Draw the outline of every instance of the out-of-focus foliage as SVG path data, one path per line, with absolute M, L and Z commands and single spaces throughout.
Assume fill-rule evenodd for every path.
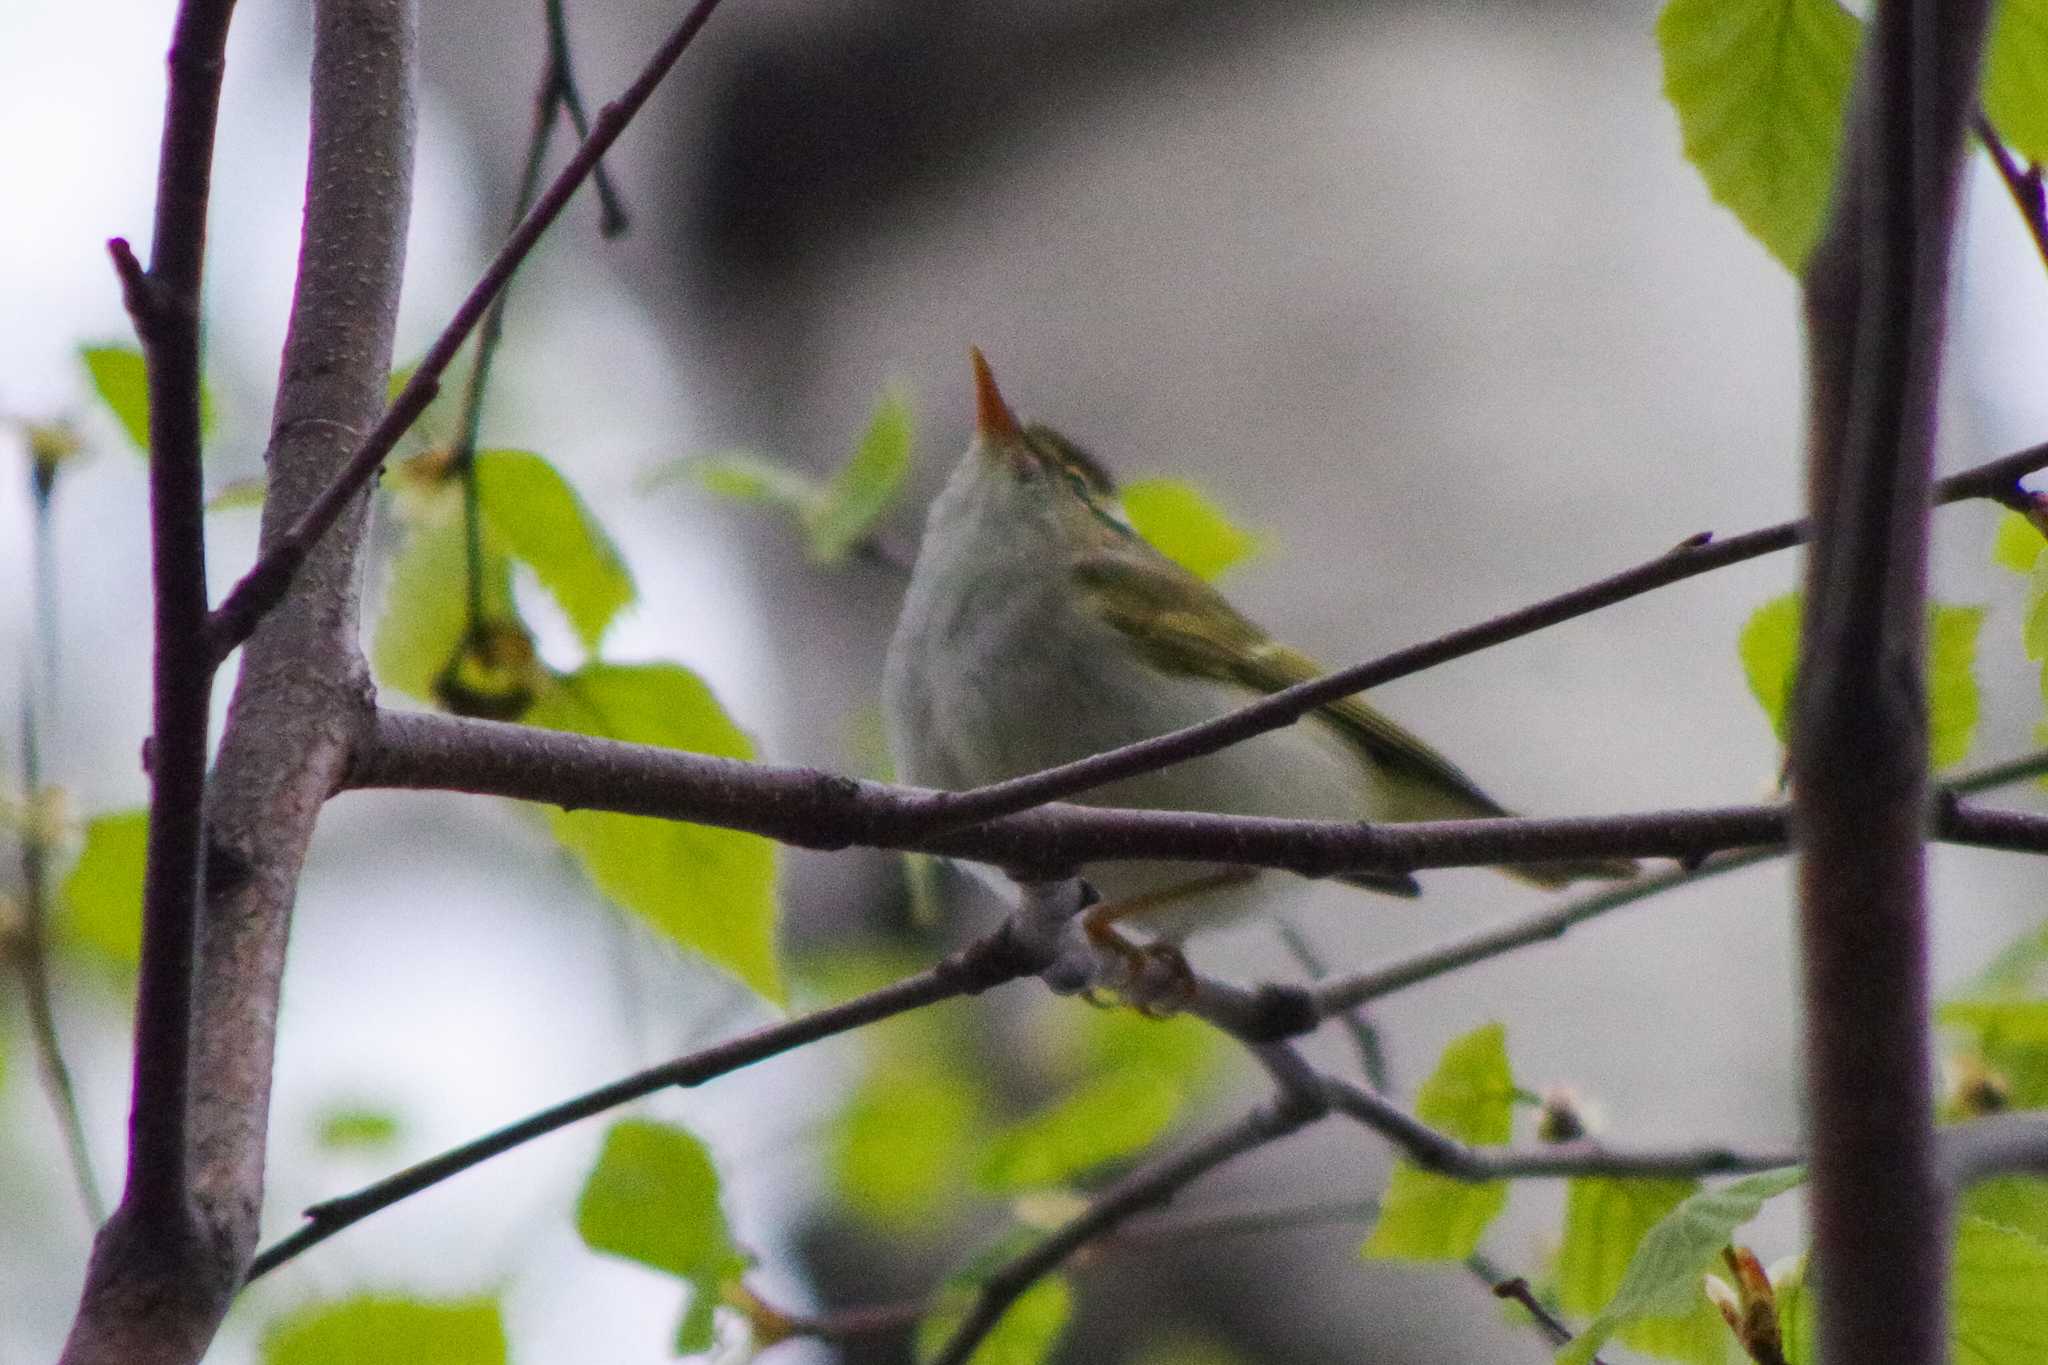
M 139 958 L 141 931 L 141 902 L 148 819 L 145 808 L 104 813 L 88 821 L 82 852 L 61 886 L 68 937 L 123 968 L 133 969 Z
M 1039 1365 L 1051 1355 L 1072 1313 L 1071 1293 L 1064 1275 L 1049 1275 L 1028 1288 L 1010 1307 L 969 1358 L 970 1365 Z M 1027 1248 L 1027 1241 L 1015 1236 L 976 1260 L 967 1269 L 949 1278 L 917 1330 L 917 1357 L 927 1360 L 944 1345 L 972 1309 L 983 1283 L 1003 1262 Z
M 549 810 L 549 827 L 606 896 L 639 916 L 674 941 L 713 962 L 768 999 L 779 1002 L 785 997 L 776 946 L 777 905 L 775 845 L 759 836 L 714 827 L 604 812 Z M 754 757 L 754 746 L 697 675 L 677 664 L 593 664 L 553 680 L 525 717 L 529 724 L 740 760 Z
M 1569 1314 L 1590 1317 L 1606 1306 L 1619 1289 L 1638 1247 L 1652 1228 L 1698 1189 L 1698 1182 L 1689 1180 L 1582 1177 L 1569 1182 L 1563 1237 L 1557 1260 L 1556 1287 L 1559 1307 Z M 1645 1317 L 1622 1328 L 1621 1339 L 1632 1348 L 1660 1358 L 1719 1364 L 1728 1349 L 1728 1334 L 1716 1310 L 1701 1295 L 1687 1312 L 1671 1317 Z
M 401 1136 L 402 1126 L 397 1116 L 388 1110 L 350 1103 L 325 1110 L 316 1118 L 315 1133 L 319 1145 L 331 1151 L 349 1151 L 372 1152 L 393 1146 Z
M 1456 1260 L 1472 1254 L 1489 1223 L 1506 1207 L 1508 1182 L 1463 1182 L 1404 1161 L 1397 1164 L 1382 1202 L 1381 1216 L 1362 1251 L 1370 1257 L 1413 1260 Z M 1418 1093 L 1414 1109 L 1418 1118 L 1450 1136 L 1475 1145 L 1504 1145 L 1512 1136 L 1512 1107 L 1516 1092 L 1507 1057 L 1503 1027 L 1489 1023 L 1451 1042 Z
M 578 1233 L 592 1249 L 629 1259 L 676 1277 L 689 1286 L 689 1303 L 675 1343 L 678 1353 L 702 1352 L 713 1345 L 713 1313 L 727 1284 L 745 1271 L 749 1260 L 734 1243 L 719 1201 L 719 1180 L 707 1150 L 695 1137 L 678 1127 L 631 1118 L 614 1124 L 606 1135 L 597 1164 L 588 1177 L 577 1204 L 575 1222 Z
M 1995 13 L 1982 81 L 1982 98 L 1985 112 L 2003 139 L 2024 158 L 2036 162 L 2048 160 L 2048 4 L 2041 0 L 2000 0 Z
M 620 610 L 635 599 L 635 584 L 616 548 L 578 494 L 550 463 L 530 451 L 498 449 L 477 452 L 475 459 L 481 512 L 494 541 L 514 560 L 531 567 L 539 583 L 563 611 L 587 651 L 595 651 L 605 631 Z
M 500 1308 L 494 1299 L 482 1298 L 451 1301 L 432 1301 L 401 1297 L 365 1296 L 332 1303 L 316 1303 L 287 1314 L 268 1329 L 261 1349 L 265 1365 L 505 1365 L 509 1355 Z
M 1177 479 L 1153 478 L 1134 481 L 1120 489 L 1123 508 L 1130 525 L 1159 551 L 1202 579 L 1211 580 L 1260 551 L 1259 538 L 1232 522 L 1213 501 L 1193 485 Z
M 1928 615 L 1927 703 L 1931 762 L 1938 767 L 1952 766 L 1968 755 L 1979 717 L 1980 695 L 1975 676 L 1976 645 L 1986 611 L 1980 607 L 1932 603 Z M 1751 692 L 1765 712 L 1781 744 L 1787 741 L 1790 720 L 1789 711 L 1799 649 L 1800 595 L 1792 592 L 1761 605 L 1745 624 L 1738 640 L 1738 651 Z
M 146 362 L 140 349 L 126 343 L 81 346 L 79 353 L 95 393 L 117 420 L 138 454 L 147 458 L 149 451 L 149 403 Z M 210 390 L 202 383 L 200 391 L 201 435 L 210 434 L 215 424 L 215 406 Z

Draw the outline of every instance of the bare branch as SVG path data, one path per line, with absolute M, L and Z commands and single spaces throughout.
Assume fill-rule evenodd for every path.
M 697 0 L 674 32 L 661 44 L 637 78 L 619 97 L 602 109 L 587 138 L 519 224 L 428 351 L 404 388 L 331 480 L 289 529 L 267 542 L 259 560 L 231 590 L 211 619 L 211 637 L 216 656 L 222 657 L 247 638 L 261 618 L 283 597 L 312 547 L 362 491 L 396 443 L 438 392 L 439 382 L 456 353 L 531 250 L 708 21 L 720 0 Z
M 1929 792 L 1924 676 L 1925 583 L 1935 405 L 1957 190 L 1988 4 L 1880 0 L 1867 26 L 1831 219 L 1808 267 L 1805 292 L 1810 365 L 1809 494 L 1817 538 L 1809 560 L 1791 749 L 1801 908 L 1819 1337 L 1826 1360 L 1929 1365 L 1946 1357 L 1946 1191 L 1937 1168 L 1929 1030 L 1923 847 Z
M 846 1002 L 773 1024 L 624 1078 L 537 1113 L 415 1165 L 353 1193 L 307 1208 L 306 1225 L 255 1257 L 246 1276 L 251 1281 L 370 1215 L 529 1141 L 665 1088 L 690 1088 L 812 1042 L 960 995 L 977 994 L 1036 971 L 1043 967 L 1043 954 L 1032 952 L 1009 924 L 935 967 Z
M 2048 266 L 2048 203 L 2044 198 L 2040 166 L 2034 165 L 2022 169 L 1986 115 L 1980 110 L 1973 118 L 1972 127 L 1988 153 L 2044 263 Z
M 1979 1181 L 2003 1174 L 2020 1172 L 2048 1176 L 2048 1117 L 2036 1112 L 1993 1115 L 1943 1129 L 1938 1136 L 1941 1152 L 1943 1177 L 1951 1191 L 1958 1192 Z

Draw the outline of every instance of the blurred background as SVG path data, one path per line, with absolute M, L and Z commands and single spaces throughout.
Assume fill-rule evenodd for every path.
M 901 575 L 875 564 L 820 570 L 780 519 L 643 477 L 666 460 L 739 446 L 819 474 L 843 460 L 885 383 L 913 395 L 918 469 L 889 533 L 906 544 L 970 428 L 965 347 L 980 344 L 1021 412 L 1055 423 L 1126 476 L 1172 474 L 1195 482 L 1265 545 L 1224 587 L 1273 632 L 1332 662 L 1357 661 L 1636 563 L 1703 529 L 1731 534 L 1799 511 L 1800 362 L 1794 282 L 1704 192 L 1662 99 L 1649 4 L 1349 4 L 1048 0 L 973 9 L 921 0 L 730 0 L 609 163 L 635 219 L 629 238 L 599 241 L 594 202 L 579 200 L 518 278 L 484 441 L 542 451 L 570 476 L 623 546 L 641 593 L 605 653 L 698 668 L 773 760 L 872 771 L 876 687 Z M 619 920 L 519 809 L 464 798 L 349 795 L 322 820 L 298 908 L 279 1059 L 267 1228 L 288 1231 L 299 1208 L 564 1096 L 767 1017 L 744 991 Z M 148 659 L 143 468 L 89 397 L 76 346 L 128 336 L 103 239 L 148 236 L 168 4 L 0 5 L 0 178 L 17 189 L 0 221 L 0 413 L 79 419 L 96 456 L 64 480 L 54 514 L 62 645 L 43 749 L 76 815 L 140 802 Z M 1499 1018 L 1522 1085 L 1572 1084 L 1630 1142 L 1769 1142 L 1797 1132 L 1797 1007 L 1784 866 L 1766 864 L 1392 999 L 1379 1012 L 1398 1082 L 1412 1089 L 1449 1038 Z M 1376 698 L 1518 808 L 1558 814 L 1751 801 L 1770 789 L 1780 757 L 1733 654 L 1748 611 L 1795 581 L 1783 555 L 1696 580 L 1389 687 Z M 1360 1263 L 1357 1223 L 1116 1252 L 1085 1271 L 1063 1360 L 1540 1360 L 1544 1350 L 1457 1269 Z M 342 1234 L 247 1295 L 213 1359 L 250 1360 L 266 1323 L 296 1304 L 370 1290 L 504 1295 L 519 1362 L 665 1360 L 679 1301 L 673 1282 L 583 1250 L 566 1216 L 600 1131 L 590 1124 L 531 1146 Z M 990 1237 L 996 1214 L 878 1233 L 832 1198 L 821 1157 L 862 1043 L 817 1048 L 654 1107 L 700 1132 L 719 1156 L 729 1214 L 762 1263 L 750 1282 L 792 1309 L 919 1295 Z M 309 39 L 304 8 L 246 4 L 237 17 L 223 109 L 209 274 L 209 374 L 221 404 L 216 473 L 257 472 L 297 247 Z M 398 358 L 418 355 L 493 248 L 508 216 L 544 48 L 540 6 L 445 0 L 425 15 L 418 185 Z M 1972 187 L 1941 458 L 1953 468 L 2042 438 L 2048 287 L 1998 186 L 1980 167 Z M 0 1365 L 51 1358 L 71 1313 L 90 1233 L 64 1167 L 10 977 L 0 987 Z M 1305 886 L 1287 914 L 1332 964 L 1362 966 L 1540 906 L 1535 893 L 1481 873 L 1439 872 L 1414 905 Z M 896 860 L 848 853 L 784 859 L 785 947 L 798 960 L 849 950 L 927 961 L 945 940 L 912 929 Z M 1986 563 L 1993 508 L 1941 513 L 1936 568 L 1943 597 L 1986 604 L 1978 760 L 2031 746 L 2037 677 L 2018 649 L 2017 591 Z M 1187 1209 L 1353 1201 L 1383 1184 L 1387 1153 L 1358 1130 L 1327 1124 L 1197 1186 Z M 66 956 L 57 1004 L 103 1182 L 118 1172 L 125 1112 L 126 977 Z M 2038 917 L 2039 885 L 2017 859 L 1937 849 L 1938 977 L 1959 980 Z M 12 429 L 0 434 L 0 774 L 16 782 L 18 661 L 30 641 L 26 462 Z M 676 17 L 675 6 L 570 1 L 578 74 L 593 107 L 620 88 Z M 994 1069 L 1085 1007 L 1016 989 L 964 1008 Z M 1487 1243 L 1510 1270 L 1541 1270 L 1561 1191 L 1526 1185 Z M 1270 925 L 1197 939 L 1198 964 L 1243 979 L 1301 974 Z M 401 1118 L 393 1143 L 364 1154 L 318 1143 L 320 1115 L 360 1103 Z M 211 518 L 216 593 L 250 561 L 254 514 Z M 774 1361 L 904 1358 L 891 1343 L 780 1346 Z M 1194 1125 L 1234 1114 L 1257 1082 L 1228 1072 Z M 1764 1238 L 1765 1260 L 1798 1247 L 1789 1225 Z M 948 883 L 965 916 L 990 909 Z

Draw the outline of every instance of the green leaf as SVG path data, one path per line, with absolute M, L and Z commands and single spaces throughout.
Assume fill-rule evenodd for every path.
M 316 1304 L 292 1311 L 268 1328 L 261 1349 L 265 1365 L 502 1365 L 509 1358 L 500 1308 L 495 1299 L 481 1298 L 439 1302 L 397 1297 L 365 1296 L 328 1304 Z
M 1735 213 L 1746 229 L 1794 273 L 1801 272 L 1820 228 L 1832 192 L 1836 154 L 1860 36 L 1860 24 L 1833 0 L 1670 0 L 1656 24 L 1667 98 L 1677 112 L 1687 158 L 1696 165 L 1714 198 Z
M 707 1151 L 695 1137 L 679 1128 L 650 1121 L 629 1119 L 615 1123 L 606 1135 L 600 1155 L 579 1196 L 575 1218 L 577 1232 L 591 1249 L 632 1260 L 683 1280 L 690 1286 L 690 1305 L 676 1344 L 679 1353 L 705 1351 L 713 1345 L 711 1309 L 720 1300 L 724 1285 L 746 1269 L 748 1258 L 734 1243 L 719 1202 L 719 1180 Z
M 1976 1000 L 1949 1001 L 1938 1006 L 1937 1019 L 1941 1024 L 1972 1029 L 1985 1043 L 2010 1042 L 2037 1045 L 2048 1044 L 2048 999 L 1998 1001 Z
M 354 1105 L 342 1105 L 324 1110 L 315 1121 L 316 1140 L 322 1148 L 334 1151 L 372 1151 L 392 1146 L 400 1137 L 401 1125 L 396 1115 L 387 1110 Z
M 804 518 L 811 558 L 822 564 L 834 564 L 870 535 L 875 525 L 896 501 L 911 465 L 912 415 L 908 400 L 896 390 L 883 391 L 866 430 L 848 461 L 836 472 L 817 497 L 807 503 Z
M 905 1049 L 872 1064 L 830 1132 L 827 1157 L 838 1197 L 855 1215 L 895 1235 L 932 1237 L 947 1230 L 946 1212 L 959 1200 L 964 1176 L 980 1147 L 981 1115 L 985 1098 L 976 1079 L 957 1062 L 929 1051 Z
M 1976 643 L 1985 613 L 1982 607 L 1929 603 L 1927 633 L 1928 653 L 1927 672 L 1930 760 L 1937 767 L 1952 766 L 1966 756 L 1973 740 L 1980 710 L 1980 695 L 1974 672 Z M 1794 684 L 1800 637 L 1800 594 L 1794 592 L 1768 601 L 1751 614 L 1738 638 L 1738 651 L 1751 692 L 1765 712 L 1781 745 L 1787 741 L 1790 700 Z
M 2028 657 L 2037 661 L 2048 660 L 2048 557 L 2039 557 L 2031 573 L 2028 591 L 2028 603 L 2022 629 L 2022 641 Z M 2044 674 L 2044 690 L 2048 690 L 2048 674 Z
M 1037 1113 L 994 1135 L 979 1166 L 979 1179 L 986 1188 L 1009 1192 L 1054 1186 L 1148 1146 L 1170 1126 L 1182 1105 L 1180 1088 L 1153 1072 L 1141 1070 L 1103 1075 Z
M 1050 1357 L 1071 1315 L 1071 1295 L 1065 1278 L 1055 1275 L 1042 1278 L 1020 1295 L 968 1359 L 970 1365 L 1038 1365 Z M 917 1332 L 917 1358 L 929 1359 L 944 1345 L 971 1310 L 979 1289 L 979 1277 L 960 1277 L 948 1282 Z
M 1977 639 L 1985 614 L 1984 608 L 1934 603 L 1930 605 L 1928 640 L 1927 701 L 1931 764 L 1938 769 L 1955 765 L 1967 757 L 1979 718 L 1979 692 L 1974 673 Z
M 114 415 L 138 453 L 146 458 L 149 451 L 149 398 L 145 357 L 137 347 L 123 344 L 81 346 L 79 353 L 96 394 Z M 216 422 L 215 405 L 210 391 L 202 381 L 199 395 L 201 435 L 211 434 Z
M 1698 1183 L 1692 1180 L 1585 1177 L 1569 1181 L 1563 1238 L 1557 1265 L 1558 1305 L 1567 1313 L 1589 1317 L 1605 1307 L 1621 1284 L 1628 1265 L 1646 1234 L 1680 1203 L 1697 1191 Z
M 1799 647 L 1800 594 L 1791 593 L 1772 599 L 1755 610 L 1743 627 L 1738 640 L 1738 652 L 1749 688 L 1770 721 L 1773 731 L 1781 745 L 1788 740 L 1788 709 Z
M 260 477 L 229 482 L 221 486 L 208 497 L 205 505 L 206 511 L 244 510 L 260 508 L 267 494 L 267 481 Z
M 2002 515 L 1995 534 L 1992 551 L 1992 560 L 1994 564 L 2020 574 L 2031 574 L 2042 550 L 2048 549 L 2048 541 L 2028 517 L 2014 510 L 2006 509 Z
M 1159 551 L 1204 580 L 1211 580 L 1259 551 L 1258 538 L 1231 522 L 1211 500 L 1190 484 L 1176 479 L 1156 478 L 1135 481 L 1119 489 L 1125 515 L 1133 528 Z
M 1507 1181 L 1467 1182 L 1425 1170 L 1405 1161 L 1397 1163 L 1382 1203 L 1381 1217 L 1361 1251 L 1367 1256 L 1411 1260 L 1460 1259 L 1471 1254 L 1488 1224 L 1503 1210 L 1509 1193 Z M 1451 1042 L 1416 1097 L 1416 1117 L 1447 1134 L 1471 1144 L 1503 1144 L 1511 1138 L 1514 1086 L 1506 1054 L 1504 1029 L 1497 1023 L 1484 1026 Z
M 1958 999 L 2011 998 L 2024 995 L 2033 988 L 2038 973 L 2048 962 L 2048 921 L 2022 935 L 2002 949 L 1968 986 L 1955 993 Z
M 1765 1202 L 1805 1181 L 1804 1167 L 1791 1167 L 1759 1174 L 1692 1195 L 1669 1212 L 1645 1235 L 1609 1304 L 1557 1358 L 1559 1365 L 1584 1365 L 1620 1327 L 1645 1319 L 1672 1319 L 1692 1313 L 1702 1297 L 1702 1277 L 1729 1242 L 1735 1228 L 1754 1219 Z
M 2048 4 L 2041 0 L 1999 0 L 1986 54 L 1981 94 L 1985 111 L 2002 138 L 2027 161 L 2048 161 Z
M 1977 1365 L 2033 1365 L 2048 1358 L 2048 1248 L 2017 1230 L 1968 1216 L 1959 1225 L 1953 1253 L 1951 1302 L 1953 1358 Z
M 2011 1175 L 1980 1181 L 1962 1193 L 1961 1213 L 2022 1232 L 2037 1242 L 2048 1245 L 2048 1180 L 2037 1176 Z
M 617 612 L 635 599 L 634 582 L 617 549 L 570 484 L 541 456 L 521 450 L 486 450 L 476 454 L 479 503 L 498 544 L 514 558 L 528 565 L 568 618 L 587 651 L 594 651 Z
M 148 810 L 141 808 L 104 813 L 89 821 L 81 854 L 61 887 L 70 937 L 120 966 L 134 968 L 139 961 L 141 933 L 141 905 L 148 826 Z
M 1780 1340 L 1789 1365 L 1813 1365 L 1817 1358 L 1815 1311 L 1810 1259 L 1802 1256 L 1793 1270 L 1773 1282 L 1779 1316 Z
M 371 660 L 378 683 L 421 701 L 436 701 L 435 684 L 462 645 L 468 622 L 466 588 L 467 560 L 464 529 L 458 520 L 439 524 L 418 523 L 409 527 L 403 545 L 389 567 L 383 605 L 371 647 Z M 509 562 L 486 544 L 484 558 L 483 601 L 486 616 L 496 620 L 513 617 Z
M 687 457 L 667 462 L 647 471 L 638 482 L 644 491 L 678 479 L 689 479 L 709 493 L 737 501 L 760 503 L 799 515 L 823 495 L 822 485 L 808 476 L 752 453 L 738 449 L 714 455 Z
M 705 957 L 772 1001 L 783 1001 L 783 986 L 775 943 L 777 910 L 774 844 L 756 835 L 713 827 L 603 812 L 550 810 L 547 817 L 557 840 L 576 857 L 599 890 L 679 944 Z M 753 759 L 754 747 L 698 676 L 677 664 L 592 664 L 561 678 L 538 698 L 525 719 L 533 725 L 735 759 Z

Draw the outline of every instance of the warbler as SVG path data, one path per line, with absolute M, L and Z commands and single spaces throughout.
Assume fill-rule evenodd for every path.
M 983 354 L 972 348 L 978 429 L 930 512 L 886 662 L 883 705 L 898 775 L 911 784 L 961 790 L 1045 769 L 1217 717 L 1322 672 L 1310 658 L 1270 637 L 1205 582 L 1161 554 L 1125 521 L 1110 474 L 1095 457 L 1044 424 L 1021 424 L 1001 394 Z M 1102 786 L 1070 798 L 1087 804 L 1281 817 L 1389 821 L 1501 816 L 1509 813 L 1440 753 L 1355 696 L 1319 707 L 1292 725 L 1195 759 Z M 1167 941 L 1260 903 L 1266 879 L 1229 866 L 1167 861 L 1104 861 L 1080 869 L 1100 898 L 1095 923 L 1136 922 Z M 1512 865 L 1499 870 L 1543 888 L 1635 874 L 1626 859 Z M 1364 871 L 1341 880 L 1395 896 L 1419 893 L 1412 876 Z M 1000 886 L 993 869 L 969 866 Z

